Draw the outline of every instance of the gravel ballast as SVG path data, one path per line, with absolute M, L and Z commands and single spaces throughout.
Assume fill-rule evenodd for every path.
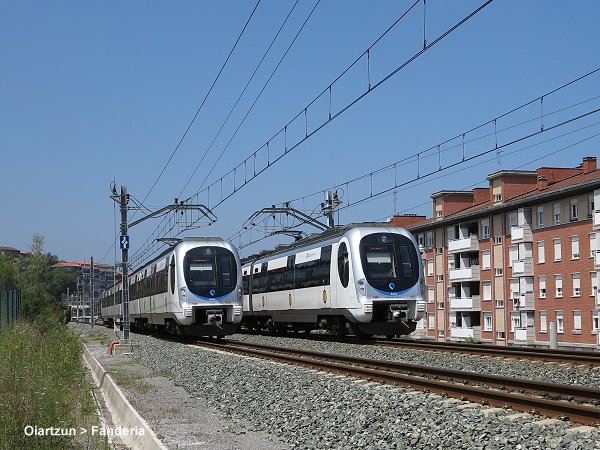
M 577 433 L 567 432 L 574 424 L 563 422 L 537 426 L 535 416 L 523 416 L 511 421 L 505 417 L 515 413 L 511 410 L 496 410 L 465 403 L 447 399 L 442 396 L 366 382 L 347 377 L 327 375 L 312 370 L 195 348 L 188 345 L 158 340 L 147 336 L 135 335 L 141 345 L 136 357 L 157 370 L 167 370 L 174 374 L 175 381 L 193 396 L 214 399 L 214 406 L 227 417 L 243 418 L 256 429 L 272 433 L 294 448 L 369 449 L 402 448 L 433 449 L 493 449 L 497 448 L 546 449 L 558 448 L 579 449 L 600 449 L 600 432 Z M 301 341 L 290 339 L 235 335 L 236 339 L 286 346 L 312 347 L 316 350 L 342 352 L 338 346 L 350 347 L 354 345 Z M 380 351 L 370 346 L 362 353 L 355 348 L 345 349 L 359 357 L 373 356 Z M 550 366 L 557 374 L 566 368 Z M 479 363 L 486 367 L 489 358 Z M 529 371 L 539 371 L 538 365 Z M 573 368 L 579 378 L 579 368 Z
M 540 425 L 534 423 L 540 417 L 526 415 L 510 420 L 513 410 L 493 409 L 447 399 L 441 396 L 326 374 L 308 369 L 269 362 L 199 348 L 142 335 L 132 335 L 141 345 L 135 356 L 153 370 L 171 372 L 175 382 L 186 390 L 191 396 L 206 399 L 228 419 L 243 419 L 252 429 L 272 433 L 292 448 L 303 449 L 384 449 L 389 448 L 446 449 L 556 449 L 600 449 L 600 432 L 598 428 L 589 433 L 568 432 L 575 424 L 564 422 Z M 527 364 L 514 361 L 491 362 L 491 358 L 468 357 L 402 350 L 382 349 L 370 347 L 361 350 L 353 344 L 326 343 L 293 339 L 235 335 L 235 339 L 282 346 L 292 346 L 369 357 L 393 359 L 420 364 L 434 363 L 439 367 L 441 359 L 455 362 L 452 368 L 484 371 L 489 374 L 502 369 L 505 375 L 515 366 L 515 376 L 539 375 L 540 367 L 549 372 L 540 376 L 548 382 L 550 374 L 562 380 L 576 380 L 581 383 L 597 385 L 598 375 L 586 369 L 541 364 L 529 365 L 529 372 L 525 372 Z M 423 353 L 432 361 L 418 360 L 417 353 Z M 498 365 L 498 369 L 488 369 L 491 364 Z

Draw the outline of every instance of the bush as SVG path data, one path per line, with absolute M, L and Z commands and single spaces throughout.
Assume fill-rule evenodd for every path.
M 68 448 L 73 442 L 73 437 L 57 436 L 26 436 L 24 430 L 27 425 L 43 428 L 49 427 L 62 428 L 77 428 L 77 433 L 86 415 L 94 414 L 94 408 L 87 412 L 92 399 L 81 358 L 82 345 L 78 338 L 64 326 L 50 321 L 40 325 L 21 322 L 17 326 L 0 330 L 0 421 L 0 448 L 28 448 L 49 449 Z

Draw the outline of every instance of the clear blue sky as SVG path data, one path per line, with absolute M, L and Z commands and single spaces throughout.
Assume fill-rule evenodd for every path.
M 113 179 L 140 200 L 146 195 L 191 120 L 255 5 L 255 1 L 100 2 L 1 1 L 0 5 L 0 199 L 0 244 L 27 250 L 36 231 L 46 237 L 46 249 L 65 260 L 100 259 L 112 264 L 113 204 L 109 197 L 109 185 Z M 232 236 L 257 209 L 318 191 L 372 171 L 467 130 L 600 66 L 599 1 L 496 1 L 404 69 L 215 210 L 219 222 L 189 234 Z M 413 1 L 362 1 L 322 0 L 257 104 L 209 178 L 219 178 L 253 152 L 301 110 L 377 38 Z M 145 204 L 150 207 L 164 206 L 179 194 L 293 3 L 289 0 L 263 0 L 192 129 Z M 431 215 L 430 194 L 439 189 L 461 189 L 484 180 L 487 174 L 498 169 L 531 169 L 543 165 L 576 166 L 585 155 L 598 155 L 600 141 L 597 137 L 534 162 L 529 162 L 599 132 L 595 115 L 568 128 L 592 127 L 557 140 L 489 162 L 397 192 L 395 211 Z M 194 194 L 312 7 L 315 0 L 301 0 L 227 126 L 183 196 Z M 371 75 L 376 80 L 403 61 L 422 46 L 422 4 L 392 34 L 371 52 Z M 427 34 L 430 41 L 483 2 L 427 0 Z M 395 212 L 392 195 L 340 212 L 342 223 L 384 219 Z M 544 106 L 549 111 L 600 94 L 599 76 Z M 335 88 L 334 107 L 364 88 L 366 68 L 362 65 Z M 131 229 L 132 251 L 148 236 L 156 222 Z M 312 198 L 297 206 L 312 210 L 322 198 Z M 264 242 L 253 250 L 287 240 L 280 237 Z

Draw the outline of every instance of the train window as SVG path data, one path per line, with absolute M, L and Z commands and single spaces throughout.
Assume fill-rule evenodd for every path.
M 170 269 L 170 275 L 171 293 L 175 295 L 175 260 L 174 255 L 171 260 Z
M 222 287 L 233 287 L 233 281 L 231 265 L 231 259 L 226 256 L 222 256 L 219 258 L 219 262 L 221 274 L 221 283 Z
M 349 257 L 348 250 L 346 244 L 344 242 L 339 245 L 338 252 L 338 271 L 341 283 L 344 288 L 348 287 L 349 279 Z
M 410 248 L 406 245 L 400 245 L 398 246 L 400 261 L 402 268 L 402 273 L 404 278 L 409 278 L 409 279 L 414 277 L 413 265 L 411 261 L 410 252 Z
M 375 288 L 387 292 L 400 292 L 409 288 L 417 283 L 419 278 L 418 271 L 418 257 L 416 247 L 409 238 L 399 235 L 385 235 L 386 239 L 380 234 L 376 233 L 362 238 L 360 244 L 360 252 L 363 269 L 368 282 Z
M 187 268 L 188 272 L 186 277 L 189 287 L 216 287 L 216 271 L 214 265 L 214 258 L 195 258 L 193 261 L 189 262 Z
M 365 246 L 366 266 L 367 276 L 373 279 L 397 279 L 397 270 L 393 247 L 392 245 L 381 245 L 375 246 L 371 245 L 369 246 Z

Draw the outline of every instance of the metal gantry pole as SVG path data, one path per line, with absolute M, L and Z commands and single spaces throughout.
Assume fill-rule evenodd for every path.
M 123 318 L 123 340 L 128 342 L 130 333 L 129 314 L 129 293 L 128 270 L 128 245 L 122 245 L 122 296 Z M 121 186 L 120 202 L 121 220 L 121 239 L 128 234 L 127 211 L 128 198 L 126 186 Z
M 91 327 L 94 328 L 95 320 L 95 310 L 96 310 L 95 306 L 94 283 L 94 267 L 93 256 L 91 256 L 90 263 L 90 287 L 91 309 Z

